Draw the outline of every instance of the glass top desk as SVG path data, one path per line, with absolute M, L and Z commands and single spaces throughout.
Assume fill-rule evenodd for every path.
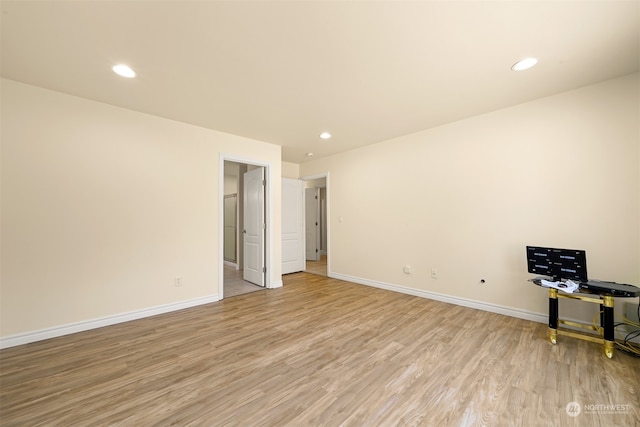
M 631 298 L 640 296 L 640 288 L 631 285 L 621 284 L 611 282 L 591 281 L 580 283 L 578 290 L 573 293 L 558 292 L 556 288 L 543 286 L 541 280 L 545 278 L 529 279 L 536 285 L 547 288 L 549 293 L 549 328 L 548 335 L 551 343 L 556 344 L 558 335 L 567 336 L 603 344 L 604 353 L 609 358 L 613 357 L 615 347 L 614 326 L 614 297 Z M 575 299 L 600 305 L 600 326 L 559 319 L 558 304 L 558 298 Z M 582 329 L 591 332 L 590 334 L 579 333 L 559 328 L 559 324 Z M 597 335 L 592 332 L 596 331 Z

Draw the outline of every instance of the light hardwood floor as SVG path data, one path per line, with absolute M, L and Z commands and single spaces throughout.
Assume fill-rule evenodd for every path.
M 385 426 L 408 425 L 443 426 L 491 425 L 538 426 L 640 426 L 640 360 L 619 352 L 609 361 L 597 344 L 563 337 L 555 347 L 547 341 L 545 325 L 304 273 L 284 276 L 284 287 L 242 295 L 211 304 L 0 351 L 0 413 L 2 426 L 167 426 Z M 613 415 L 598 407 L 570 418 L 565 409 L 572 400 L 584 405 L 627 405 Z
M 327 271 L 327 255 L 322 255 L 319 261 L 312 261 L 306 260 L 306 267 L 305 272 L 319 275 L 324 276 L 328 276 Z

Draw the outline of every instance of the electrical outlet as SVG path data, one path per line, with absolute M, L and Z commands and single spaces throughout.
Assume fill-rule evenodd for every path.
M 182 278 L 180 276 L 176 276 L 175 279 L 175 283 L 173 284 L 177 287 L 183 286 L 182 285 Z
M 405 265 L 403 268 L 403 272 L 406 274 L 411 274 L 412 272 L 412 267 L 409 265 Z
M 438 270 L 434 268 L 432 268 L 431 271 L 431 275 L 432 279 L 438 279 Z

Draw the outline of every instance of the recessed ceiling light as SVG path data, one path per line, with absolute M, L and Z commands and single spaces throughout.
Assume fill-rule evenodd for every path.
M 521 71 L 526 70 L 534 66 L 538 63 L 538 59 L 533 57 L 529 57 L 521 60 L 515 63 L 511 68 L 514 71 Z
M 313 152 L 309 152 L 304 155 L 307 157 L 313 157 L 314 155 L 314 153 Z
M 327 139 L 331 138 L 331 134 L 328 132 L 323 132 L 319 135 L 321 139 Z
M 135 71 L 134 71 L 128 66 L 124 64 L 117 64 L 119 65 L 115 65 L 112 69 L 115 73 L 123 77 L 130 78 L 134 78 L 136 75 Z

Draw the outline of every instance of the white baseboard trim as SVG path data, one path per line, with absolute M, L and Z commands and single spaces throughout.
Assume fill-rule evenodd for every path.
M 105 317 L 94 319 L 58 326 L 37 331 L 29 332 L 0 338 L 0 349 L 12 347 L 61 336 L 121 323 L 188 308 L 219 301 L 218 295 L 204 297 L 163 305 Z
M 524 310 L 458 297 L 396 285 L 378 281 L 345 275 L 337 273 L 331 273 L 330 277 L 355 283 L 411 295 L 457 305 L 495 313 L 546 324 L 548 323 L 548 317 L 546 314 L 536 313 Z
M 276 281 L 272 282 L 270 288 L 273 289 L 283 287 L 283 281 L 281 280 Z
M 329 277 L 364 285 L 392 291 L 443 302 L 513 317 L 545 324 L 548 324 L 548 314 L 537 313 L 489 303 L 483 302 L 427 291 L 420 290 L 368 279 L 345 275 L 338 273 L 330 273 Z M 620 330 L 615 330 L 616 339 L 624 339 L 625 333 Z M 563 319 L 579 323 L 586 323 L 579 319 L 565 318 Z M 581 332 L 581 329 L 563 325 L 563 329 L 574 329 Z M 633 342 L 639 341 L 637 340 L 630 340 Z
M 235 270 L 239 270 L 239 265 L 237 263 L 230 261 L 226 261 L 225 259 L 224 264 L 225 265 L 235 268 Z

